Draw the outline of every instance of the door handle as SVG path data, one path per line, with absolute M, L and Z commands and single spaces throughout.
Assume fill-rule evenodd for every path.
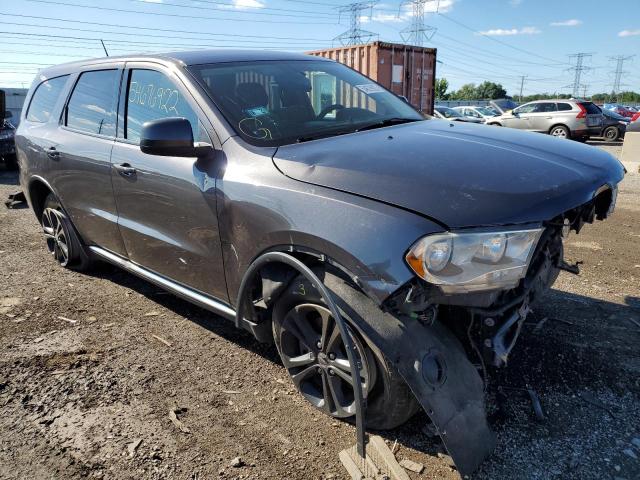
M 136 174 L 136 169 L 132 167 L 131 166 L 131 165 L 127 163 L 125 163 L 118 165 L 114 165 L 115 170 L 121 175 L 126 177 L 130 177 Z
M 60 152 L 56 150 L 56 148 L 52 146 L 47 151 L 47 155 L 50 159 L 55 160 L 60 158 Z

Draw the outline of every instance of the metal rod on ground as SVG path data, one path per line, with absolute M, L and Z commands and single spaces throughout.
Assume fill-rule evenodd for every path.
M 237 301 L 236 325 L 239 329 L 242 324 L 246 302 L 245 295 L 260 269 L 270 263 L 283 263 L 298 271 L 317 289 L 330 311 L 338 327 L 344 342 L 349 362 L 355 371 L 352 375 L 354 382 L 354 393 L 356 409 L 356 437 L 357 452 L 361 458 L 366 459 L 366 444 L 364 418 L 366 406 L 362 386 L 362 381 L 359 371 L 360 364 L 357 360 L 357 356 L 354 344 L 346 324 L 342 318 L 339 311 L 326 287 L 309 267 L 295 257 L 282 252 L 269 252 L 255 260 L 249 267 L 242 281 Z

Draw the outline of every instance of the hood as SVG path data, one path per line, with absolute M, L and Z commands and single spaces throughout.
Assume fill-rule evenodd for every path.
M 418 122 L 280 147 L 273 158 L 275 164 L 282 173 L 297 180 L 371 198 L 418 213 L 451 228 L 532 223 L 549 220 L 559 214 L 589 201 L 600 187 L 606 184 L 615 186 L 624 176 L 622 164 L 609 154 L 597 148 L 540 134 L 523 132 L 513 129 L 456 122 L 427 120 Z

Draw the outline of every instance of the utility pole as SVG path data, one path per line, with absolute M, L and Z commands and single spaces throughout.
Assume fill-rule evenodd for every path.
M 620 94 L 622 85 L 621 81 L 624 74 L 629 73 L 624 71 L 623 70 L 624 62 L 633 59 L 635 55 L 627 56 L 620 55 L 618 56 L 610 57 L 610 60 L 616 61 L 616 68 L 614 72 L 611 72 L 614 74 L 613 93 L 616 97 L 616 101 L 618 101 L 618 95 Z
M 428 41 L 434 36 L 437 30 L 436 28 L 425 24 L 425 8 L 427 4 L 435 4 L 434 12 L 437 12 L 439 7 L 439 0 L 405 0 L 400 5 L 400 10 L 410 5 L 412 12 L 412 25 L 404 29 L 400 32 L 404 41 L 416 46 L 424 46 L 425 40 Z
M 576 54 L 569 55 L 569 59 L 575 59 L 575 66 L 567 70 L 574 72 L 574 82 L 566 87 L 573 89 L 573 97 L 578 98 L 580 94 L 580 90 L 583 86 L 581 83 L 582 75 L 583 73 L 591 70 L 591 68 L 584 65 L 585 59 L 590 59 L 593 55 L 589 53 L 578 53 Z
M 522 75 L 521 78 L 520 93 L 519 98 L 521 103 L 523 98 L 523 93 L 525 81 L 527 77 L 526 75 Z
M 587 98 L 587 92 L 589 85 L 585 84 L 583 84 L 583 96 L 582 98 L 586 100 Z
M 338 8 L 339 18 L 341 18 L 343 14 L 348 13 L 350 17 L 350 29 L 333 39 L 334 42 L 339 42 L 344 46 L 356 45 L 366 43 L 379 36 L 373 32 L 365 31 L 360 28 L 362 16 L 362 12 L 369 10 L 369 17 L 371 17 L 373 6 L 379 1 L 375 0 L 373 1 L 364 1 L 352 3 Z

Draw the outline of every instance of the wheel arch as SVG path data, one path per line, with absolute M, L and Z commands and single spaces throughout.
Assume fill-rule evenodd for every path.
M 381 303 L 372 291 L 367 292 L 367 287 L 354 272 L 335 259 L 315 249 L 300 245 L 277 245 L 264 250 L 253 258 L 243 275 L 238 291 L 232 299 L 238 312 L 243 311 L 243 317 L 238 316 L 236 322 L 237 326 L 247 329 L 260 341 L 271 343 L 271 309 L 280 296 L 289 285 L 300 273 L 296 268 L 282 260 L 272 260 L 255 271 L 250 267 L 271 253 L 285 254 L 300 262 L 312 271 L 321 279 L 327 271 L 349 283 L 377 304 Z
M 54 190 L 48 182 L 43 177 L 35 176 L 29 180 L 27 191 L 27 197 L 34 213 L 39 222 L 41 219 L 45 201 L 48 195 L 52 193 L 57 196 Z

